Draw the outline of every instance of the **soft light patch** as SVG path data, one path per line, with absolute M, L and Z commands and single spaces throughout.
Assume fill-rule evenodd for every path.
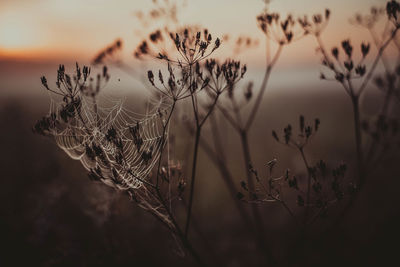
M 30 23 L 19 16 L 17 16 L 10 14 L 0 14 L 0 48 L 5 49 L 14 49 L 31 48 L 37 46 L 40 42 L 40 37 L 37 33 L 36 27 Z

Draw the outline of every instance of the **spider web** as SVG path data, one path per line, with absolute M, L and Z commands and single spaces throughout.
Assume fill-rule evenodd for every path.
M 93 173 L 108 185 L 123 190 L 140 188 L 143 184 L 148 182 L 150 172 L 160 157 L 163 144 L 163 140 L 167 140 L 168 130 L 166 119 L 171 106 L 160 101 L 147 110 L 145 114 L 136 113 L 124 107 L 125 99 L 114 99 L 109 96 L 95 99 L 91 97 L 81 95 L 81 101 L 79 111 L 75 112 L 72 118 L 65 123 L 59 122 L 50 132 L 59 147 L 65 151 L 72 159 L 80 160 L 85 169 Z M 62 102 L 56 102 L 53 98 L 50 107 L 50 113 L 60 114 L 62 107 Z M 111 129 L 115 130 L 115 135 L 118 139 L 118 143 L 111 141 L 108 134 Z M 165 139 L 162 138 L 165 133 Z

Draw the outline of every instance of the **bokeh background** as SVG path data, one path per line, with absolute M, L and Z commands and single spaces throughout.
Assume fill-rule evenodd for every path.
M 118 38 L 123 39 L 123 49 L 118 56 L 137 73 L 146 73 L 144 66 L 159 66 L 152 62 L 144 64 L 133 58 L 134 48 L 154 29 L 161 26 L 201 25 L 217 36 L 229 35 L 230 40 L 234 40 L 241 36 L 258 40 L 258 45 L 239 51 L 235 50 L 235 41 L 226 42 L 215 54 L 220 58 L 231 57 L 242 60 L 250 68 L 246 78 L 255 82 L 255 89 L 261 83 L 265 52 L 262 32 L 257 28 L 256 17 L 264 8 L 264 1 L 254 0 L 249 1 L 231 0 L 177 1 L 176 20 L 145 17 L 157 5 L 166 3 L 143 0 L 127 1 L 88 0 L 84 1 L 24 0 L 16 1 L 0 0 L 0 199 L 0 266 L 187 266 L 188 262 L 180 256 L 175 240 L 155 219 L 129 201 L 127 195 L 99 183 L 91 182 L 80 163 L 72 160 L 49 139 L 32 133 L 34 122 L 49 111 L 49 96 L 39 83 L 42 75 L 54 82 L 58 64 L 64 64 L 72 73 L 75 62 L 88 65 L 98 52 Z M 296 124 L 301 113 L 310 121 L 318 117 L 322 121 L 321 129 L 306 152 L 311 160 L 323 159 L 335 165 L 343 161 L 353 167 L 355 158 L 351 102 L 339 84 L 319 80 L 321 65 L 315 42 L 311 37 L 307 37 L 286 48 L 274 71 L 251 135 L 251 144 L 255 166 L 265 175 L 265 163 L 274 158 L 279 159 L 278 171 L 288 168 L 304 176 L 305 171 L 297 154 L 275 142 L 270 134 L 272 129 L 280 130 L 289 123 Z M 392 167 L 399 161 L 396 157 L 383 168 L 377 167 L 377 179 L 366 187 L 350 215 L 340 229 L 327 233 L 323 242 L 307 244 L 311 260 L 309 265 L 373 265 L 392 260 L 396 254 L 396 245 L 387 245 L 398 237 L 399 209 L 399 171 Z M 212 260 L 225 262 L 230 266 L 258 266 L 258 253 L 251 237 L 240 221 L 228 192 L 218 172 L 201 150 L 194 211 L 197 230 L 193 234 L 194 243 Z M 372 41 L 367 31 L 350 23 L 349 19 L 357 12 L 366 13 L 372 5 L 382 6 L 385 2 L 380 0 L 302 0 L 276 0 L 271 2 L 270 9 L 285 14 L 312 14 L 330 8 L 333 16 L 323 36 L 328 49 L 349 37 L 357 48 L 363 40 Z M 126 106 L 141 113 L 150 95 L 146 86 L 117 67 L 110 66 L 111 79 L 105 90 L 116 97 L 127 97 Z M 265 226 L 276 245 L 274 253 L 284 259 L 292 238 L 293 223 L 279 206 L 272 204 L 262 208 Z M 244 175 L 239 143 L 236 135 L 225 121 L 220 120 L 226 153 L 230 158 L 233 173 L 238 186 Z M 173 123 L 172 133 L 176 150 L 175 157 L 187 169 L 187 148 L 193 144 L 189 136 L 177 117 Z M 383 98 L 380 91 L 370 85 L 362 102 L 363 117 L 375 115 Z

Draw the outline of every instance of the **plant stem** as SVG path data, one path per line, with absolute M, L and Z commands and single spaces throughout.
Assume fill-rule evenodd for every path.
M 389 85 L 388 89 L 387 90 L 382 108 L 382 109 L 378 117 L 378 120 L 385 119 L 389 111 L 391 99 L 392 99 L 395 87 L 393 85 Z M 364 162 L 366 170 L 365 169 L 366 174 L 369 170 L 367 170 L 368 166 L 370 166 L 376 163 L 377 162 L 373 162 L 374 155 L 375 157 L 377 153 L 377 147 L 380 143 L 376 140 L 372 140 L 370 147 L 368 151 L 365 155 L 365 156 Z M 389 74 L 389 72 L 386 73 Z
M 165 202 L 159 190 L 160 189 L 156 189 L 157 194 L 162 205 L 166 211 L 171 220 L 173 224 L 175 229 L 172 229 L 177 235 L 181 241 L 184 246 L 199 266 L 206 266 L 205 264 L 199 255 L 185 235 L 183 233 L 180 227 L 176 221 L 168 207 Z
M 283 45 L 279 45 L 278 49 L 269 65 L 267 66 L 261 86 L 254 105 L 248 118 L 245 128 L 247 130 L 250 128 L 255 118 L 257 112 L 262 100 L 265 91 L 268 83 L 271 72 L 273 68 L 277 61 L 278 60 L 283 48 Z
M 359 96 L 351 95 L 353 110 L 354 117 L 355 137 L 356 144 L 357 162 L 357 173 L 359 182 L 358 186 L 359 190 L 364 184 L 366 179 L 364 175 L 363 164 L 362 144 L 361 129 L 360 123 L 359 104 Z M 349 201 L 333 224 L 332 226 L 339 225 L 353 205 L 356 199 L 359 194 L 359 191 L 350 197 Z
M 249 187 L 249 194 L 250 194 L 250 192 L 254 192 L 255 188 L 251 173 L 250 168 L 251 161 L 250 150 L 248 142 L 247 132 L 243 130 L 240 134 L 241 141 L 242 145 L 244 160 L 246 173 L 248 186 Z M 251 194 L 249 197 L 252 198 Z
M 99 127 L 100 127 L 100 119 L 98 111 L 98 107 L 97 102 L 95 97 L 93 97 L 94 107 L 94 111 L 96 115 L 96 126 Z
M 198 150 L 201 132 L 201 126 L 197 125 L 195 137 L 195 142 L 194 146 L 193 159 L 192 167 L 191 182 L 189 199 L 187 216 L 186 221 L 185 232 L 185 236 L 187 239 L 190 224 L 192 208 L 194 195 L 195 183 L 196 172 L 197 160 Z
M 185 236 L 187 239 L 190 224 L 192 209 L 195 187 L 196 169 L 197 163 L 198 149 L 200 140 L 201 132 L 202 127 L 213 111 L 217 103 L 220 94 L 218 92 L 211 107 L 208 111 L 205 116 L 202 120 L 199 119 L 199 115 L 196 106 L 195 97 L 192 93 L 192 102 L 195 119 L 196 125 L 196 129 L 193 159 L 192 167 L 191 182 L 189 199 L 188 210 L 186 221 L 185 232 Z
M 354 120 L 355 138 L 356 146 L 357 168 L 357 173 L 359 184 L 360 186 L 364 184 L 365 180 L 365 178 L 363 174 L 363 164 L 362 143 L 361 126 L 360 119 L 359 100 L 359 96 L 353 96 L 351 97 L 352 101 Z
M 253 230 L 252 223 L 246 211 L 237 199 L 237 194 L 238 190 L 236 188 L 233 182 L 233 178 L 223 159 L 219 156 L 220 154 L 215 153 L 211 148 L 204 140 L 200 140 L 200 144 L 205 152 L 214 164 L 218 169 L 230 193 L 232 200 L 233 200 L 242 220 L 249 229 Z
M 164 125 L 163 126 L 163 130 L 161 142 L 161 150 L 158 162 L 157 172 L 156 177 L 156 186 L 158 189 L 159 181 L 159 176 L 161 165 L 163 152 L 164 150 L 164 146 L 166 139 L 166 130 L 169 125 L 173 112 L 175 108 L 176 101 L 174 99 L 170 112 L 166 121 Z
M 310 168 L 307 160 L 305 156 L 303 147 L 300 147 L 299 150 L 304 163 L 307 170 L 307 176 L 308 174 L 307 183 L 306 202 L 306 207 L 304 221 L 304 229 L 306 226 L 309 214 L 310 203 L 311 185 L 311 177 Z
M 373 75 L 377 66 L 379 61 L 383 55 L 383 54 L 385 50 L 393 39 L 394 39 L 396 35 L 398 30 L 400 29 L 399 26 L 396 26 L 396 27 L 391 34 L 387 40 L 383 43 L 378 52 L 372 65 L 363 82 L 359 88 L 358 93 L 357 91 L 358 97 L 363 92 Z
M 275 262 L 273 258 L 272 254 L 267 245 L 265 241 L 265 233 L 263 225 L 263 220 L 258 208 L 256 205 L 251 205 L 252 212 L 254 220 L 256 230 L 259 234 L 257 236 L 257 241 L 260 247 L 260 248 L 264 250 L 265 254 L 262 254 L 266 257 L 266 261 L 268 264 L 272 264 Z M 250 169 L 251 159 L 250 149 L 248 141 L 247 132 L 246 130 L 241 130 L 240 135 L 242 146 L 246 173 L 250 200 L 254 200 L 254 196 L 250 192 L 255 192 L 255 188 Z

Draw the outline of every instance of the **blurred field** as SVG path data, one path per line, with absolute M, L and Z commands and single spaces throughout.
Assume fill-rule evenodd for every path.
M 150 69 L 157 75 L 160 68 L 167 76 L 167 65 L 152 59 L 160 52 L 169 54 L 168 36 L 170 30 L 177 31 L 183 26 L 195 29 L 206 27 L 212 35 L 209 40 L 219 37 L 223 45 L 211 55 L 218 59 L 233 58 L 247 64 L 246 82 L 240 81 L 235 93 L 242 94 L 248 80 L 254 81 L 253 102 L 264 75 L 265 56 L 280 50 L 274 45 L 265 47 L 263 30 L 268 38 L 282 44 L 288 43 L 274 68 L 263 100 L 249 135 L 252 164 L 266 184 L 268 175 L 267 162 L 277 158 L 273 176 L 278 176 L 288 169 L 296 176 L 301 188 L 306 188 L 307 179 L 312 180 L 298 151 L 276 142 L 271 133 L 274 129 L 281 138 L 284 128 L 290 123 L 293 127 L 293 135 L 297 135 L 299 115 L 305 115 L 306 124 L 312 124 L 317 117 L 321 122 L 320 128 L 304 151 L 311 166 L 323 159 L 331 168 L 345 162 L 349 168 L 343 185 L 356 180 L 357 164 L 351 100 L 338 83 L 318 79 L 322 73 L 330 80 L 332 74 L 321 63 L 323 48 L 312 36 L 304 36 L 301 29 L 286 31 L 289 21 L 276 24 L 278 32 L 273 29 L 270 16 L 256 18 L 263 9 L 278 12 L 283 20 L 288 12 L 295 17 L 322 13 L 309 19 L 316 25 L 315 37 L 320 37 L 328 54 L 332 51 L 340 68 L 360 69 L 365 62 L 368 75 L 376 53 L 382 52 L 379 42 L 382 27 L 382 45 L 388 33 L 391 16 L 398 22 L 399 7 L 370 9 L 372 5 L 384 7 L 381 0 L 297 1 L 248 1 L 245 6 L 241 1 L 146 1 L 99 1 L 95 3 L 78 1 L 31 1 L 0 1 L 0 251 L 0 266 L 196 266 L 190 255 L 185 258 L 176 238 L 158 221 L 128 198 L 128 194 L 90 180 L 81 163 L 70 158 L 51 139 L 33 133 L 32 125 L 49 111 L 49 93 L 41 87 L 40 77 L 45 74 L 49 85 L 54 86 L 58 64 L 64 64 L 68 73 L 74 72 L 76 59 L 80 66 L 100 62 L 97 67 L 92 66 L 92 76 L 102 69 L 101 63 L 107 64 L 111 78 L 105 90 L 108 96 L 126 98 L 124 107 L 143 114 L 149 99 Z M 312 226 L 307 226 L 308 210 L 298 206 L 298 193 L 284 185 L 283 197 L 295 214 L 293 219 L 279 203 L 268 202 L 258 206 L 267 244 L 273 257 L 283 266 L 398 266 L 398 241 L 400 237 L 400 135 L 399 131 L 380 164 L 369 166 L 368 179 L 346 216 L 340 216 L 351 195 L 328 209 L 327 218 L 318 218 Z M 196 186 L 189 239 L 209 266 L 263 266 L 266 251 L 260 251 L 257 241 L 261 231 L 253 221 L 251 230 L 242 220 L 236 205 L 240 205 L 251 218 L 251 204 L 232 197 L 216 165 L 200 146 L 196 177 Z M 171 206 L 180 226 L 185 224 L 192 166 L 194 139 L 186 126 L 193 111 L 189 103 L 179 103 L 171 122 L 169 139 L 170 159 L 181 164 L 187 184 L 183 197 Z M 217 109 L 213 116 L 219 126 L 222 147 L 237 190 L 247 194 L 241 187 L 249 161 L 245 163 L 239 136 Z M 375 87 L 373 76 L 361 100 L 361 119 L 376 119 L 383 102 L 383 91 Z M 394 66 L 400 47 L 389 43 L 373 75 Z M 212 145 L 213 137 L 208 120 L 202 132 L 202 140 Z M 399 102 L 389 113 L 399 121 Z M 165 38 L 154 35 L 159 27 L 166 32 Z M 364 81 L 358 77 L 351 80 L 357 88 Z M 366 148 L 371 142 L 364 133 L 362 145 Z M 324 182 L 324 188 L 334 189 L 330 180 Z M 324 210 L 317 203 L 311 212 Z M 331 49 L 337 46 L 341 52 L 339 57 Z M 281 27 L 284 39 L 277 40 Z M 134 54 L 144 60 L 133 59 Z
M 70 159 L 49 139 L 33 134 L 31 128 L 35 121 L 48 111 L 48 99 L 44 96 L 21 96 L 3 95 L 0 100 L 0 148 L 1 175 L 0 186 L 0 234 L 2 238 L 0 257 L 3 266 L 116 266 L 186 266 L 184 261 L 174 251 L 176 247 L 175 242 L 169 234 L 156 220 L 129 201 L 127 196 L 101 184 L 89 181 L 81 164 Z M 265 173 L 265 163 L 273 158 L 279 159 L 278 171 L 288 168 L 300 174 L 305 172 L 296 153 L 274 142 L 270 134 L 272 129 L 280 130 L 289 122 L 296 125 L 300 113 L 310 120 L 316 117 L 321 119 L 321 130 L 306 151 L 311 160 L 323 159 L 334 164 L 344 161 L 351 165 L 354 161 L 354 154 L 350 103 L 340 88 L 289 89 L 285 88 L 271 90 L 265 98 L 251 135 L 251 143 L 255 165 L 261 173 Z M 380 264 L 393 258 L 396 247 L 385 245 L 398 238 L 399 208 L 399 170 L 386 167 L 395 165 L 389 163 L 379 171 L 375 181 L 366 188 L 345 225 L 339 232 L 328 233 L 322 241 L 315 235 L 305 249 L 311 254 L 310 265 L 367 265 Z M 194 208 L 196 226 L 202 230 L 193 234 L 193 239 L 200 250 L 229 262 L 230 266 L 241 266 L 244 261 L 250 266 L 257 266 L 257 253 L 248 231 L 242 224 L 219 174 L 212 163 L 201 151 Z M 293 224 L 282 209 L 274 204 L 261 207 L 268 235 L 277 243 L 273 252 L 284 259 L 288 251 Z M 229 129 L 227 122 L 221 121 L 226 149 L 238 187 L 244 176 L 240 148 L 234 132 Z M 177 118 L 173 121 L 172 131 L 176 148 L 176 159 L 188 164 L 185 146 L 191 147 L 191 140 Z M 379 99 L 378 94 L 371 94 L 363 101 L 367 113 Z M 133 107 L 137 98 L 128 99 Z

